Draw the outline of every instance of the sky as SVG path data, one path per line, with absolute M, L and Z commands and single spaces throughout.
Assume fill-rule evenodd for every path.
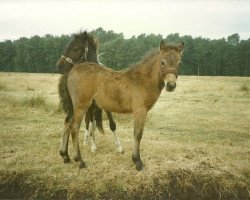
M 0 0 L 0 42 L 8 39 L 15 40 L 21 37 L 30 37 L 36 35 L 42 36 L 46 34 L 58 35 L 75 33 L 84 30 L 90 31 L 101 27 L 105 30 L 112 30 L 117 33 L 123 33 L 126 39 L 134 35 L 137 36 L 143 33 L 148 34 L 160 34 L 164 37 L 172 33 L 179 33 L 180 36 L 189 35 L 196 37 L 202 36 L 206 38 L 215 39 L 223 38 L 238 32 L 241 39 L 246 39 L 250 38 L 250 0 Z

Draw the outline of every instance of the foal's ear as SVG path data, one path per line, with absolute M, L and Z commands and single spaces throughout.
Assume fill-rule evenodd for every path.
M 184 42 L 183 41 L 179 44 L 179 48 L 181 52 L 184 48 Z
M 160 50 L 161 52 L 167 49 L 167 47 L 164 41 L 162 40 L 160 44 Z

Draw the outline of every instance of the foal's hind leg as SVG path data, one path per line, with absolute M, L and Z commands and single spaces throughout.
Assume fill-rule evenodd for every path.
M 87 108 L 79 108 L 81 107 L 74 109 L 74 114 L 71 124 L 70 122 L 70 127 L 72 138 L 74 154 L 74 159 L 78 164 L 80 169 L 81 168 L 85 168 L 86 166 L 83 160 L 82 159 L 80 152 L 79 144 L 79 140 L 78 135 L 79 137 L 79 131 L 80 127 L 83 117 L 87 110 Z
M 119 153 L 123 153 L 123 149 L 120 141 L 116 133 L 116 125 L 113 119 L 112 113 L 108 111 L 105 111 L 108 117 L 109 121 L 110 130 L 113 132 L 115 140 L 115 144 L 117 147 L 116 151 Z
M 70 161 L 70 159 L 68 153 L 68 145 L 69 137 L 70 133 L 69 124 L 71 120 L 72 116 L 69 116 L 69 115 L 65 118 L 64 127 L 62 138 L 61 146 L 60 150 L 60 154 L 63 158 L 64 159 L 64 163 L 69 163 Z

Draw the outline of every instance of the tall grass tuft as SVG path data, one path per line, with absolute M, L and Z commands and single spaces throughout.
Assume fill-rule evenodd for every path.
M 63 110 L 61 104 L 60 103 L 58 104 L 53 106 L 53 109 L 55 114 L 59 114 L 63 113 Z
M 0 90 L 5 90 L 6 89 L 6 85 L 2 83 L 0 83 Z
M 29 86 L 27 87 L 27 91 L 35 91 L 35 89 Z
M 24 105 L 31 107 L 46 107 L 47 105 L 45 97 L 41 94 L 35 94 L 37 95 L 28 96 L 24 98 L 21 104 Z
M 245 84 L 241 86 L 240 89 L 242 91 L 249 91 L 249 89 Z

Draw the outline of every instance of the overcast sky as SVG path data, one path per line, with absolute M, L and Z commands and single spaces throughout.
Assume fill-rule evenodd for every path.
M 164 37 L 171 33 L 178 33 L 182 36 L 189 35 L 196 37 L 200 36 L 213 39 L 225 37 L 234 33 L 239 33 L 242 40 L 250 38 L 250 0 L 152 0 L 64 0 L 0 0 L 0 41 L 7 39 L 17 39 L 21 37 L 30 37 L 34 35 L 40 35 L 51 34 L 55 35 L 68 34 L 84 30 L 90 31 L 101 26 L 105 30 L 112 30 L 115 32 L 124 34 L 126 39 L 134 35 L 137 36 L 142 33 L 150 34 L 151 33 L 164 35 Z

